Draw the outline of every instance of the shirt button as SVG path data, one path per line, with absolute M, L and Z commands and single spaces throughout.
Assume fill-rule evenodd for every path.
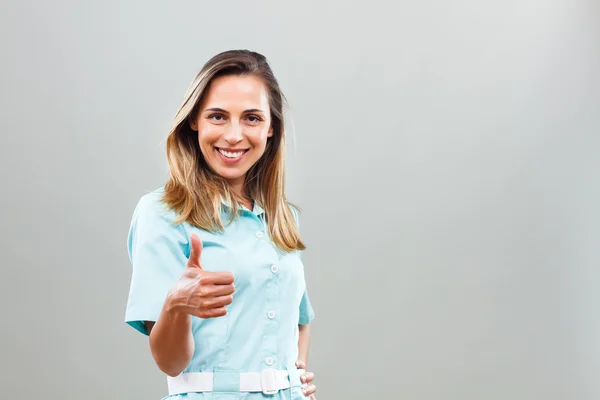
M 275 312 L 273 311 L 269 311 L 267 314 L 267 315 L 269 319 L 273 319 L 275 316 Z
M 271 357 L 267 357 L 265 360 L 265 363 L 270 366 L 273 365 L 274 361 L 275 360 Z
M 275 274 L 277 273 L 279 268 L 278 265 L 272 265 L 271 268 L 272 273 Z
M 262 233 L 264 232 L 259 231 L 255 233 L 257 234 L 255 235 L 259 238 L 262 238 L 264 234 Z

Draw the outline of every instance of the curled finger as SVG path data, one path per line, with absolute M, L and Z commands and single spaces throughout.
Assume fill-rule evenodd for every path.
M 200 309 L 196 309 L 190 312 L 190 314 L 202 319 L 213 318 L 221 317 L 226 315 L 228 310 L 224 307 L 216 307 L 218 308 Z
M 310 384 L 308 385 L 302 389 L 303 392 L 305 396 L 312 395 L 316 392 L 316 386 L 312 384 Z
M 315 376 L 314 373 L 310 372 L 305 372 L 300 375 L 300 379 L 302 383 L 310 383 L 314 380 Z
M 223 307 L 232 303 L 233 299 L 231 295 L 227 295 L 225 296 L 221 296 L 208 299 L 204 300 L 202 303 L 202 308 L 207 309 L 215 308 L 219 308 Z

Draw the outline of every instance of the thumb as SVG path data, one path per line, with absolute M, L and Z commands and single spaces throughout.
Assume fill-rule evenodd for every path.
M 202 269 L 201 263 L 201 259 L 202 243 L 198 236 L 195 234 L 191 234 L 191 249 L 189 259 L 186 267 L 191 267 L 198 268 Z

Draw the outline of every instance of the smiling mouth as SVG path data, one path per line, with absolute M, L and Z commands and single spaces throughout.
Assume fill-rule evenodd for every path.
M 249 149 L 226 149 L 216 148 L 217 151 L 225 158 L 233 161 L 234 160 L 240 159 Z

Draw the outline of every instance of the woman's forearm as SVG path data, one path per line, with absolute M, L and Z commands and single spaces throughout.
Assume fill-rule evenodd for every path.
M 174 311 L 170 304 L 169 298 L 166 300 L 158 320 L 151 329 L 149 342 L 153 357 L 159 369 L 169 376 L 177 376 L 185 369 L 191 360 L 194 352 L 194 342 L 191 327 L 191 315 Z
M 299 325 L 298 353 L 298 360 L 303 362 L 308 366 L 308 359 L 310 339 L 310 327 L 309 323 L 304 325 Z

